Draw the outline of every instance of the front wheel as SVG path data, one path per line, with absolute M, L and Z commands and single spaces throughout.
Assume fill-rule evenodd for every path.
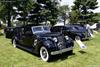
M 75 36 L 75 40 L 81 40 L 80 36 Z
M 48 60 L 49 62 L 50 57 L 49 53 L 46 47 L 42 46 L 40 49 L 40 56 L 42 60 L 47 62 Z

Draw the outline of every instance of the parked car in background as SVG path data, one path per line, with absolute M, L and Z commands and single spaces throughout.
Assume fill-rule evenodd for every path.
M 74 44 L 72 39 L 70 37 L 66 36 L 62 35 L 64 34 L 58 33 L 50 32 L 50 28 L 47 26 L 39 26 L 29 25 L 25 25 L 27 26 L 17 27 L 16 27 L 14 31 L 14 35 L 12 39 L 12 43 L 14 47 L 19 47 L 32 52 L 38 55 L 40 55 L 40 57 L 41 57 L 43 61 L 49 61 L 51 56 L 54 55 L 61 54 L 67 52 L 71 52 L 72 54 Z
M 4 30 L 4 34 L 6 38 L 11 39 L 12 39 L 12 38 L 14 34 L 14 29 L 16 28 L 12 27 L 5 27 Z
M 89 33 L 88 34 L 88 30 L 82 25 L 78 24 L 66 24 L 68 25 L 60 26 L 55 26 L 51 27 L 51 32 L 61 32 L 66 36 L 67 35 L 73 39 L 73 40 L 78 39 L 82 40 L 87 39 L 89 39 L 91 37 Z

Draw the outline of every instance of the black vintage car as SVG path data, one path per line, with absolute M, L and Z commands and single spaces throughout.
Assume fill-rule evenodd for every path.
M 51 32 L 61 32 L 65 35 L 67 35 L 73 39 L 73 40 L 78 39 L 82 40 L 87 39 L 89 39 L 91 37 L 89 32 L 88 31 L 84 26 L 77 24 L 68 24 L 64 26 L 57 26 L 51 27 Z
M 28 26 L 16 27 L 14 31 L 14 35 L 12 39 L 13 46 L 16 47 L 16 46 L 19 47 L 24 48 L 24 49 L 32 52 L 36 54 L 40 55 L 40 57 L 41 57 L 43 61 L 49 61 L 51 56 L 54 55 L 60 54 L 70 51 L 68 52 L 72 52 L 74 44 L 73 45 L 73 40 L 67 36 L 62 36 L 64 35 L 60 33 L 56 33 L 50 32 L 50 28 L 47 26 L 34 26 L 26 25 Z

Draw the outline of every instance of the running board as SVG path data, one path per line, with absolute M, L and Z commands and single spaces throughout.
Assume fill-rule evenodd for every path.
M 28 48 L 18 45 L 16 46 L 20 48 L 21 48 L 27 51 L 32 52 L 32 48 Z

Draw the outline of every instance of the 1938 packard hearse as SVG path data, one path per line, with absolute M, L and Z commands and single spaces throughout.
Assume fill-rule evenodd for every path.
M 73 48 L 74 44 L 72 39 L 67 36 L 64 36 L 64 35 L 60 33 L 56 33 L 50 32 L 50 30 L 48 26 L 40 26 L 26 25 L 28 26 L 16 27 L 15 26 L 14 35 L 12 39 L 12 43 L 14 47 L 20 47 L 26 49 L 24 50 L 28 50 L 36 54 L 40 55 L 41 59 L 44 61 L 49 61 L 51 56 L 54 55 L 60 54 L 68 52 L 72 52 L 73 50 Z

